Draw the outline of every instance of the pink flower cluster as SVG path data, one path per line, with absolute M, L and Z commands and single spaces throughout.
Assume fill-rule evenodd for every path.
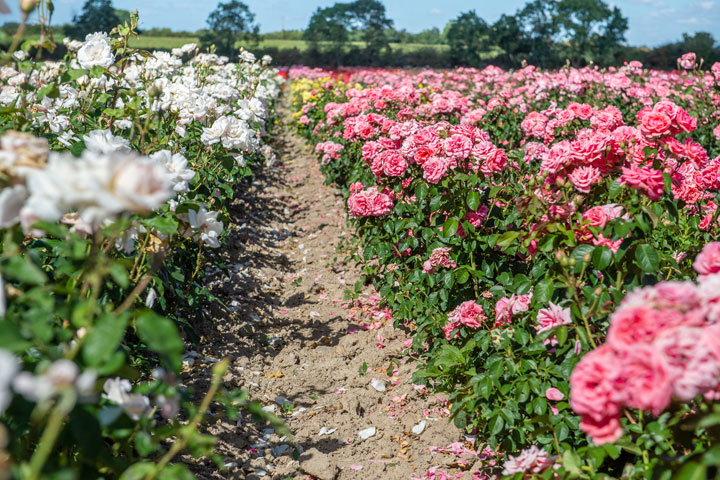
M 448 323 L 442 329 L 447 340 L 450 340 L 458 335 L 457 330 L 453 336 L 452 331 L 459 329 L 462 325 L 472 329 L 477 329 L 483 326 L 483 321 L 487 318 L 483 311 L 483 307 L 474 301 L 470 300 L 462 303 L 451 312 L 448 316 Z
M 435 248 L 431 254 L 430 258 L 424 262 L 423 269 L 424 273 L 432 274 L 435 273 L 435 269 L 439 267 L 448 268 L 455 268 L 457 265 L 449 256 L 451 249 L 447 247 L 441 247 L 439 248 Z
M 354 217 L 366 217 L 373 216 L 377 217 L 385 215 L 392 211 L 394 204 L 392 198 L 386 193 L 380 193 L 377 186 L 364 189 L 361 183 L 355 183 L 350 188 L 351 194 L 347 202 L 349 214 Z
M 329 163 L 330 160 L 338 159 L 342 150 L 344 150 L 344 146 L 342 144 L 336 143 L 332 141 L 326 141 L 316 145 L 315 152 L 323 154 L 322 159 L 322 163 L 325 164 Z
M 620 416 L 622 408 L 642 409 L 658 415 L 666 409 L 673 400 L 689 402 L 701 394 L 713 394 L 720 382 L 720 295 L 720 263 L 720 243 L 707 244 L 695 260 L 695 267 L 702 274 L 697 285 L 690 282 L 666 281 L 630 292 L 611 317 L 606 343 L 588 354 L 577 364 L 570 378 L 571 394 L 569 403 L 582 420 L 580 426 L 598 444 L 616 441 L 622 434 Z
M 510 297 L 504 297 L 497 301 L 495 308 L 495 326 L 500 326 L 512 323 L 512 316 L 522 312 L 526 312 L 529 308 L 532 297 L 532 293 L 521 295 L 513 295 Z

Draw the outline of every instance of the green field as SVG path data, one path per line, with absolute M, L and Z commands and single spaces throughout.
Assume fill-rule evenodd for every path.
M 199 37 L 185 37 L 141 36 L 130 41 L 130 46 L 135 48 L 150 49 L 170 49 L 179 47 L 187 43 L 199 43 Z M 270 39 L 261 41 L 257 45 L 249 44 L 244 45 L 247 49 L 258 48 L 277 48 L 283 50 L 296 48 L 301 51 L 307 50 L 309 43 L 303 40 L 293 40 Z M 425 48 L 433 48 L 444 52 L 448 49 L 447 45 L 405 44 L 393 43 L 390 46 L 395 50 L 403 52 L 407 52 L 414 51 Z M 363 42 L 352 42 L 352 44 L 360 47 L 364 46 Z

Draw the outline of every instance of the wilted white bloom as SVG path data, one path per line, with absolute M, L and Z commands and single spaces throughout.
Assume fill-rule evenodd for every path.
M 21 50 L 17 50 L 19 51 L 14 52 L 13 57 L 20 61 L 26 60 L 28 56 L 27 53 Z
M 95 66 L 100 66 L 107 68 L 111 66 L 115 60 L 112 50 L 109 44 L 109 37 L 104 33 L 87 34 L 84 44 L 79 49 L 77 53 L 77 59 L 81 67 L 85 69 L 89 69 Z
M 65 213 L 77 211 L 84 223 L 97 225 L 124 212 L 147 213 L 158 208 L 174 195 L 167 168 L 155 160 L 132 153 L 125 154 L 113 153 L 104 155 L 86 150 L 79 159 L 67 153 L 51 153 L 46 169 L 33 171 L 28 175 L 27 182 L 30 197 L 27 202 L 27 216 L 50 221 L 58 221 Z
M 76 40 L 71 40 L 70 38 L 66 37 L 63 39 L 63 43 L 69 51 L 74 52 L 78 50 L 83 46 L 83 42 Z
M 179 193 L 189 191 L 189 182 L 195 177 L 195 172 L 188 168 L 188 161 L 183 155 L 178 153 L 174 154 L 168 150 L 160 150 L 149 157 L 166 166 L 170 174 L 170 181 L 172 182 L 174 191 Z
M 272 57 L 269 55 L 264 55 L 261 60 L 261 63 L 266 66 L 271 64 L 272 62 Z
M 87 395 L 94 385 L 96 374 L 90 371 L 81 375 L 76 364 L 70 360 L 61 359 L 54 362 L 46 371 L 39 375 L 34 375 L 29 372 L 20 372 L 13 380 L 12 384 L 15 391 L 24 396 L 28 401 L 41 402 L 50 398 L 60 391 L 70 388 L 74 388 L 82 395 Z
M 203 205 L 199 211 L 193 210 L 189 210 L 187 214 L 187 220 L 190 225 L 195 231 L 190 233 L 192 237 L 203 242 L 205 246 L 213 248 L 219 248 L 219 236 L 222 234 L 224 226 L 223 222 L 217 220 L 218 213 L 213 211 L 208 211 Z
M 109 153 L 114 152 L 127 153 L 132 151 L 129 140 L 118 136 L 114 136 L 109 130 L 94 130 L 83 136 L 83 139 L 87 149 L 93 152 L 102 153 Z
M 12 393 L 10 390 L 10 386 L 19 368 L 18 360 L 13 354 L 0 348 L 0 414 L 2 414 L 9 404 L 12 398 Z
M 107 380 L 104 384 L 104 393 L 102 397 L 120 406 L 126 413 L 130 417 L 134 420 L 139 420 L 139 418 L 150 410 L 150 403 L 149 398 L 143 395 L 129 393 L 133 390 L 129 380 L 116 377 L 116 378 Z
M 24 204 L 28 196 L 27 190 L 24 185 L 15 185 L 17 186 L 10 187 L 0 190 L 0 228 L 7 228 L 17 224 L 20 220 L 20 211 Z

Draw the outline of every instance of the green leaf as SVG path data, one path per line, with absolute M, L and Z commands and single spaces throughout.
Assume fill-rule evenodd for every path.
M 137 332 L 141 340 L 152 350 L 160 354 L 168 365 L 175 371 L 179 370 L 181 362 L 181 354 L 184 348 L 184 345 L 176 325 L 171 320 L 153 313 L 146 313 L 139 317 L 136 322 Z
M 9 258 L 3 273 L 5 277 L 16 280 L 24 284 L 37 285 L 42 285 L 47 281 L 47 277 L 45 273 L 26 256 L 17 255 Z
M 83 360 L 90 366 L 96 367 L 100 365 L 113 355 L 122 340 L 124 336 L 128 321 L 129 316 L 127 313 L 119 315 L 115 315 L 111 313 L 98 319 L 88 334 L 83 345 Z
M 604 270 L 609 266 L 612 261 L 613 256 L 612 253 L 608 247 L 602 246 L 604 247 L 598 247 L 593 251 L 592 258 L 593 265 L 599 270 Z
M 467 201 L 467 205 L 471 212 L 472 211 L 476 211 L 479 207 L 480 200 L 480 196 L 478 192 L 476 191 L 472 191 L 468 194 Z
M 582 462 L 580 458 L 576 453 L 571 450 L 565 450 L 563 453 L 562 462 L 563 466 L 568 473 L 575 475 L 579 475 L 583 472 L 581 470 Z
M 143 224 L 154 229 L 160 233 L 166 235 L 172 235 L 177 233 L 178 225 L 178 221 L 174 218 L 157 216 L 143 220 Z
M 515 239 L 521 234 L 517 231 L 507 231 L 498 238 L 496 245 L 500 247 L 507 247 L 512 244 Z
M 636 248 L 635 255 L 635 259 L 639 267 L 644 271 L 650 273 L 656 273 L 659 267 L 659 256 L 657 251 L 651 246 L 647 244 L 641 244 Z
M 672 478 L 674 480 L 704 480 L 707 478 L 706 473 L 706 466 L 702 465 L 697 462 L 689 462 L 684 465 Z
M 417 201 L 421 204 L 423 204 L 426 198 L 428 192 L 428 188 L 426 184 L 422 183 L 416 187 L 415 190 L 415 194 Z
M 554 292 L 554 286 L 552 278 L 545 278 L 536 284 L 533 293 L 533 300 L 536 305 L 545 306 L 550 300 Z
M 458 229 L 458 220 L 451 217 L 445 221 L 442 232 L 443 236 L 450 237 L 456 233 Z

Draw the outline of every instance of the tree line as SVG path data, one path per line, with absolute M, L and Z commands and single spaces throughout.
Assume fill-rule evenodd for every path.
M 153 29 L 142 33 L 148 36 L 198 35 L 203 46 L 215 45 L 218 54 L 236 56 L 238 44 L 250 44 L 259 53 L 269 53 L 282 63 L 315 66 L 361 65 L 366 66 L 418 66 L 439 67 L 499 65 L 512 68 L 527 63 L 546 68 L 558 67 L 569 63 L 574 66 L 593 64 L 604 66 L 620 64 L 625 61 L 638 60 L 653 68 L 673 69 L 677 57 L 688 51 L 694 51 L 707 62 L 720 61 L 720 48 L 710 32 L 699 32 L 692 35 L 684 34 L 681 40 L 653 48 L 629 46 L 625 43 L 628 21 L 617 6 L 611 6 L 604 0 L 530 0 L 513 14 L 505 14 L 491 24 L 473 10 L 462 12 L 441 30 L 434 28 L 415 33 L 395 29 L 393 20 L 388 18 L 383 3 L 377 0 L 359 0 L 338 2 L 331 6 L 316 8 L 305 29 L 260 34 L 255 16 L 244 2 L 237 0 L 225 0 L 207 18 L 207 28 L 198 32 L 173 32 L 169 29 Z M 75 38 L 83 38 L 86 34 L 101 30 L 109 30 L 129 16 L 129 12 L 113 8 L 112 0 L 86 0 L 81 12 L 73 17 L 73 23 L 59 27 L 63 34 Z M 263 39 L 304 40 L 308 48 L 269 48 L 257 44 Z M 426 47 L 408 49 L 396 48 L 395 44 L 420 44 Z M 1 30 L 11 33 L 12 24 L 6 24 Z

